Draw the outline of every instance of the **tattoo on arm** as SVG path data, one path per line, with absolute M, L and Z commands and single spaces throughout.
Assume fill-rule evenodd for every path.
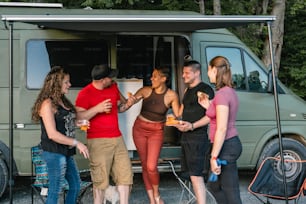
M 127 110 L 128 108 L 126 104 L 127 103 L 120 103 L 118 106 L 118 112 L 123 112 Z

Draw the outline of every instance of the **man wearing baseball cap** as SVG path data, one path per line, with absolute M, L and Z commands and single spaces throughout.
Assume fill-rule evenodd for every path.
M 105 64 L 94 66 L 91 73 L 92 78 L 92 82 L 83 88 L 79 93 L 76 99 L 76 106 L 77 114 L 79 119 L 86 119 L 90 121 L 90 127 L 87 131 L 87 142 L 90 158 L 91 177 L 93 182 L 93 194 L 94 204 L 102 203 L 104 197 L 104 193 L 109 184 L 109 178 L 112 174 L 112 180 L 117 184 L 120 199 L 120 203 L 128 204 L 130 188 L 133 182 L 133 176 L 131 164 L 127 149 L 124 142 L 118 123 L 118 112 L 123 112 L 130 108 L 133 104 L 133 100 L 125 99 L 120 92 L 117 85 L 112 79 L 112 78 L 116 76 L 116 71 Z

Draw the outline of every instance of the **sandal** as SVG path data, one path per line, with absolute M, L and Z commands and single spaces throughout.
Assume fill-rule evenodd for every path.
M 160 194 L 159 196 L 155 197 L 155 204 L 164 204 L 164 201 L 161 199 Z

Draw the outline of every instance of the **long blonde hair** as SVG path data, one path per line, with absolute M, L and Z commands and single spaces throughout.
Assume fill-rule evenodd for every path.
M 59 66 L 53 66 L 50 71 L 45 78 L 43 86 L 32 108 L 32 120 L 37 123 L 40 119 L 39 111 L 40 111 L 43 101 L 47 99 L 51 99 L 53 108 L 57 108 L 59 106 L 60 102 L 63 102 L 64 106 L 68 108 L 75 112 L 75 108 L 71 102 L 69 100 L 62 92 L 62 84 L 65 76 L 70 74 L 61 67 Z
M 222 56 L 216 56 L 210 60 L 209 64 L 211 67 L 215 67 L 217 68 L 216 83 L 216 91 L 225 86 L 232 87 L 233 87 L 232 76 L 230 66 L 228 59 Z

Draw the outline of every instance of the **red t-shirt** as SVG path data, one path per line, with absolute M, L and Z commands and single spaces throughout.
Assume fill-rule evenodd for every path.
M 116 83 L 114 83 L 109 87 L 105 88 L 101 90 L 96 89 L 92 84 L 90 84 L 83 88 L 79 93 L 76 99 L 76 106 L 83 108 L 87 110 L 91 108 L 101 102 L 107 99 L 111 99 L 112 104 L 112 108 L 110 113 L 104 113 L 106 112 L 98 113 L 97 115 L 90 119 L 90 127 L 87 131 L 87 139 L 96 138 L 109 138 L 118 137 L 122 135 L 119 129 L 118 118 L 118 114 L 117 103 L 120 98 L 119 90 Z

